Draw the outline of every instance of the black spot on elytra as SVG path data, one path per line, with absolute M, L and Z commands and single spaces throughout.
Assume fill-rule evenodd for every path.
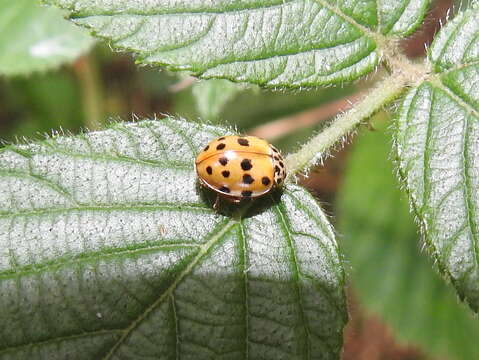
M 204 151 L 208 151 L 209 147 L 209 145 L 207 145 L 204 149 Z
M 280 169 L 278 165 L 275 165 L 275 173 L 280 173 Z
M 262 178 L 262 184 L 266 186 L 270 184 L 270 182 L 271 182 L 269 178 L 265 176 L 265 177 Z
M 210 175 L 212 174 L 212 167 L 211 166 L 207 166 L 206 168 L 206 172 Z
M 252 191 L 245 191 L 247 190 L 241 192 L 241 194 L 242 196 L 249 197 L 252 195 Z
M 226 144 L 225 143 L 221 143 L 217 145 L 216 148 L 217 150 L 221 150 L 225 148 L 226 146 Z
M 248 184 L 252 184 L 254 182 L 254 178 L 250 175 L 248 174 L 244 174 L 243 177 L 243 183 Z
M 279 163 L 279 164 L 281 168 L 284 168 L 284 164 L 281 160 Z
M 217 139 L 217 141 L 221 141 L 225 139 L 225 137 L 221 137 Z
M 243 138 L 238 138 L 237 141 L 241 146 L 249 146 L 249 141 L 247 139 Z
M 246 171 L 251 169 L 252 167 L 252 163 L 250 159 L 243 159 L 241 162 L 241 168 Z
M 229 188 L 225 186 L 221 186 L 218 190 L 225 193 L 229 193 L 230 191 L 230 189 Z
M 228 176 L 229 178 L 230 172 L 231 171 L 226 170 L 222 171 L 222 173 L 223 177 L 227 178 Z
M 276 155 L 273 157 L 273 158 L 278 161 L 280 160 L 280 157 Z
M 221 157 L 219 160 L 220 164 L 224 166 L 226 166 L 227 162 L 228 164 L 228 159 L 225 157 Z

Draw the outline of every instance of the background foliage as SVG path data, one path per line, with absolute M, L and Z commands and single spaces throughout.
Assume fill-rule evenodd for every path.
M 421 251 L 422 244 L 405 195 L 400 192 L 398 182 L 394 177 L 394 169 L 389 157 L 392 141 L 389 131 L 380 130 L 375 132 L 363 132 L 352 148 L 344 180 L 338 199 L 338 207 L 339 229 L 343 235 L 343 246 L 347 257 L 351 262 L 351 271 L 353 292 L 370 310 L 380 314 L 395 330 L 396 334 L 402 341 L 419 343 L 432 354 L 447 358 L 474 359 L 479 356 L 479 350 L 475 343 L 465 340 L 479 333 L 479 323 L 466 306 L 458 302 L 453 290 L 432 269 L 432 265 Z M 380 128 L 384 127 L 384 115 L 376 124 Z

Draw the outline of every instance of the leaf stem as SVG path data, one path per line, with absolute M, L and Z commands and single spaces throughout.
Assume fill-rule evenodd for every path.
M 98 66 L 90 54 L 78 59 L 73 68 L 79 82 L 82 96 L 84 116 L 85 116 L 84 124 L 90 131 L 102 129 L 104 115 L 103 102 L 103 90 L 100 78 Z
M 354 130 L 361 121 L 370 117 L 384 106 L 397 98 L 405 89 L 411 80 L 402 71 L 398 71 L 383 79 L 367 96 L 346 112 L 338 116 L 334 122 L 327 128 L 315 136 L 300 148 L 298 152 L 291 154 L 286 157 L 286 163 L 290 179 L 299 172 L 307 170 L 318 163 L 329 149 Z

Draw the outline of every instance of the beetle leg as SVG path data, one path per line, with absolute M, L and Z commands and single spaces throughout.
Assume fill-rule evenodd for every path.
M 214 201 L 213 208 L 214 210 L 218 210 L 220 201 L 220 197 L 218 194 L 216 197 L 215 203 Z

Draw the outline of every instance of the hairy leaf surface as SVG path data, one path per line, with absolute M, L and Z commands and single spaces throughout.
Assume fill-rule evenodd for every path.
M 208 0 L 157 0 L 145 2 L 140 0 L 95 1 L 89 0 L 43 0 L 69 10 L 71 19 L 77 23 L 91 28 L 97 36 L 112 40 L 114 47 L 136 52 L 140 63 L 165 65 L 174 70 L 187 70 L 206 78 L 216 77 L 262 84 L 268 86 L 285 86 L 289 87 L 330 84 L 353 80 L 371 71 L 378 63 L 381 53 L 376 40 L 378 36 L 401 36 L 409 34 L 421 23 L 428 6 L 429 0 L 354 1 L 338 0 L 250 0 L 246 1 L 226 0 L 212 2 Z
M 478 193 L 479 183 L 479 21 L 479 6 L 475 6 L 455 18 L 439 33 L 430 50 L 429 57 L 435 71 L 430 80 L 411 90 L 405 98 L 398 118 L 397 147 L 401 171 L 416 212 L 420 219 L 428 248 L 442 271 L 450 277 L 460 296 L 466 300 L 476 312 L 479 308 L 479 197 Z
M 343 271 L 332 229 L 316 201 L 300 187 L 288 186 L 283 193 L 245 208 L 233 209 L 231 215 L 220 215 L 212 209 L 209 194 L 198 188 L 193 165 L 195 154 L 211 139 L 225 133 L 223 129 L 166 118 L 159 121 L 145 121 L 133 124 L 117 124 L 107 130 L 74 137 L 59 137 L 34 144 L 10 146 L 0 151 L 0 316 L 0 359 L 127 359 L 143 357 L 170 359 L 186 358 L 203 359 L 219 358 L 238 359 L 338 359 L 341 347 L 343 326 L 346 320 Z
M 71 61 L 89 49 L 93 43 L 93 38 L 88 35 L 86 31 L 75 27 L 62 18 L 62 12 L 52 8 L 42 7 L 34 0 L 0 0 L 0 75 L 20 75 L 29 74 L 35 71 L 45 71 L 58 66 L 66 62 Z
M 479 349 L 476 343 L 469 340 L 479 335 L 479 322 L 466 306 L 458 301 L 453 288 L 445 283 L 431 267 L 431 261 L 427 261 L 426 254 L 422 252 L 417 229 L 410 213 L 407 198 L 399 191 L 399 184 L 394 180 L 393 167 L 389 158 L 391 139 L 381 131 L 364 133 L 355 145 L 349 159 L 344 184 L 338 197 L 340 229 L 344 239 L 342 246 L 350 263 L 353 287 L 362 307 L 385 320 L 399 340 L 405 343 L 419 345 L 425 354 L 442 358 L 462 360 L 479 358 Z

